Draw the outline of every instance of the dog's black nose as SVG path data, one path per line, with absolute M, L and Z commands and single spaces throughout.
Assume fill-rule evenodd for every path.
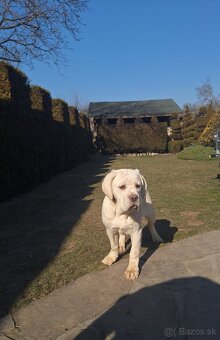
M 129 197 L 132 202 L 136 202 L 138 198 L 138 196 L 136 195 L 132 195 Z

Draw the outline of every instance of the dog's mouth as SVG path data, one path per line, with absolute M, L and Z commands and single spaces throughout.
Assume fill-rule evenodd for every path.
M 133 205 L 128 209 L 131 210 L 138 210 L 138 208 L 139 206 L 135 204 Z

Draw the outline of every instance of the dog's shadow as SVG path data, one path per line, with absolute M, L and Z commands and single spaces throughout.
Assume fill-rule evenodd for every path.
M 139 263 L 139 268 L 141 273 L 141 271 L 143 266 L 154 252 L 158 249 L 159 245 L 158 243 L 153 243 L 151 235 L 146 225 L 143 229 L 142 236 L 142 245 L 141 243 L 142 248 L 147 248 L 145 252 L 141 255 Z M 168 243 L 172 242 L 175 234 L 178 230 L 178 228 L 174 226 L 171 226 L 171 222 L 169 220 L 165 219 L 160 219 L 156 221 L 155 226 L 157 231 L 160 236 L 164 241 L 164 243 Z M 120 255 L 118 259 L 122 258 L 124 256 L 130 252 L 131 245 L 131 241 L 129 238 L 126 242 L 126 251 L 122 254 Z
M 154 252 L 158 249 L 159 245 L 158 243 L 155 243 L 152 241 L 152 237 L 146 225 L 143 230 L 142 237 L 142 247 L 147 248 L 147 249 L 144 253 L 140 258 L 139 265 L 140 273 L 142 269 L 142 268 L 147 261 Z M 171 222 L 169 220 L 165 219 L 160 219 L 156 221 L 155 226 L 158 233 L 165 243 L 171 243 L 173 240 L 175 234 L 178 230 L 178 228 L 174 226 L 171 226 Z

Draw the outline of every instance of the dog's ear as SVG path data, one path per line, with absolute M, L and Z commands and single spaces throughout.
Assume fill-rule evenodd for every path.
M 150 195 L 148 186 L 146 181 L 144 177 L 144 176 L 141 175 L 142 183 L 141 191 L 141 195 L 145 202 L 149 204 L 152 204 L 152 201 Z
M 144 200 L 146 200 L 146 194 L 148 189 L 147 188 L 147 183 L 144 177 L 144 176 L 141 175 L 142 186 L 141 187 L 141 195 Z
M 113 193 L 112 186 L 112 182 L 116 175 L 116 171 L 114 170 L 111 171 L 111 172 L 106 175 L 102 183 L 102 189 L 104 193 L 109 199 L 113 200 Z

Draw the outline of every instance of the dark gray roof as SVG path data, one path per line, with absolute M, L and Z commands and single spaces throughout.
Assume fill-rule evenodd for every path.
M 182 112 L 181 108 L 177 105 L 173 99 L 164 99 L 160 100 L 135 101 L 110 102 L 91 102 L 89 106 L 89 111 L 88 116 L 93 117 L 112 116 L 110 117 L 119 116 L 153 116 L 151 115 L 165 116 L 169 115 L 175 112 Z

